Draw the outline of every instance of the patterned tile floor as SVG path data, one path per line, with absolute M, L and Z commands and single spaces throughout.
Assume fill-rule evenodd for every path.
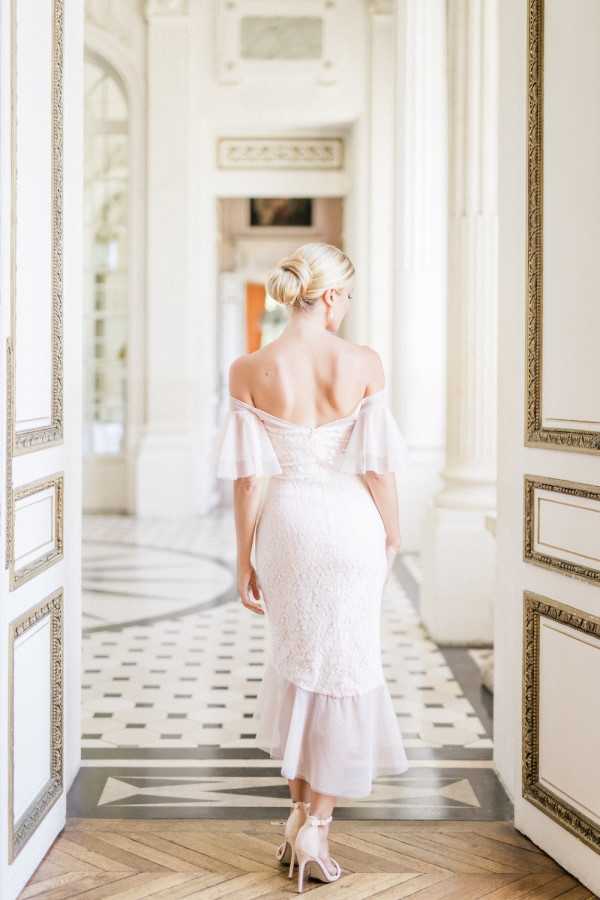
M 253 709 L 267 649 L 266 620 L 244 610 L 233 587 L 233 524 L 230 511 L 222 510 L 205 518 L 187 522 L 143 521 L 126 517 L 86 517 L 84 537 L 83 768 L 70 796 L 70 815 L 136 817 L 202 816 L 267 817 L 287 804 L 287 788 L 278 764 L 254 744 Z M 492 769 L 491 699 L 480 686 L 478 655 L 458 648 L 442 651 L 430 639 L 419 621 L 414 600 L 418 587 L 418 561 L 406 566 L 399 560 L 384 595 L 382 626 L 383 664 L 412 768 L 405 775 L 377 780 L 373 795 L 365 801 L 340 801 L 339 814 L 349 817 L 416 818 L 503 818 L 511 816 L 511 807 Z

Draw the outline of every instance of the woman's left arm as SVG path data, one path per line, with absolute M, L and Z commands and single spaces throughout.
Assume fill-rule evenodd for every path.
M 265 610 L 259 603 L 261 592 L 256 573 L 251 561 L 251 554 L 261 501 L 263 484 L 263 479 L 253 476 L 236 478 L 233 484 L 233 496 L 237 551 L 237 585 L 243 605 L 255 613 L 264 614 Z

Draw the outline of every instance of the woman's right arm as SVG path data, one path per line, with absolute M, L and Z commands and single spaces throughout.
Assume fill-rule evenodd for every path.
M 396 477 L 393 472 L 385 473 L 379 473 L 372 471 L 367 471 L 362 476 L 368 487 L 381 516 L 385 528 L 387 549 L 392 552 L 398 552 L 401 543 L 399 517 L 399 508 L 397 490 Z
M 386 546 L 389 552 L 397 552 L 400 548 L 401 539 L 400 537 L 399 508 L 396 477 L 393 472 L 381 473 L 373 471 L 367 471 L 362 476 L 380 513 L 386 531 Z M 364 345 L 363 349 L 366 353 L 366 367 L 368 374 L 368 381 L 366 389 L 367 395 L 383 389 L 385 385 L 385 371 L 379 354 L 371 347 Z

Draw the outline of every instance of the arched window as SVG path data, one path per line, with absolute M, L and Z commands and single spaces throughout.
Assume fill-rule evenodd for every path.
M 127 97 L 118 77 L 100 57 L 87 53 L 85 64 L 85 126 L 84 197 L 85 219 L 84 249 L 85 257 L 84 284 L 84 426 L 83 448 L 85 455 L 124 455 L 126 450 L 128 408 L 127 385 L 128 328 L 129 204 L 129 122 Z

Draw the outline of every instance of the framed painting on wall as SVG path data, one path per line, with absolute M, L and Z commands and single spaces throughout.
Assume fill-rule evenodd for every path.
M 250 198 L 250 226 L 259 228 L 270 227 L 311 227 L 313 223 L 313 203 L 312 198 Z

